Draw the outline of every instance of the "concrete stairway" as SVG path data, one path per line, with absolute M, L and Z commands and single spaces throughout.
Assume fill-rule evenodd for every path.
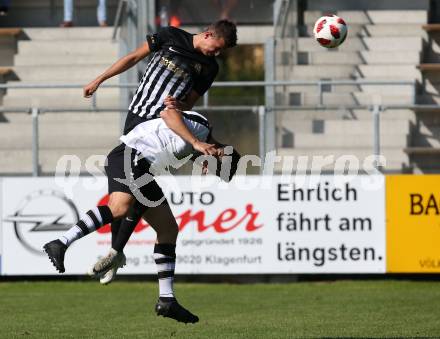
M 416 110 L 416 123 L 411 142 L 406 149 L 410 159 L 411 165 L 416 173 L 440 173 L 440 167 L 439 159 L 440 151 L 440 108 L 432 109 L 420 108 Z M 418 102 L 422 104 L 435 106 L 440 104 L 440 24 L 426 24 L 423 27 L 429 37 L 424 49 L 423 58 L 418 68 L 422 73 L 422 79 L 418 97 Z
M 63 29 L 57 28 L 29 28 L 23 30 L 28 40 L 19 40 L 12 68 L 17 80 L 9 83 L 38 84 L 86 84 L 110 66 L 118 57 L 118 44 L 111 42 L 111 28 L 84 28 Z M 60 112 L 58 113 L 44 113 L 39 117 L 40 129 L 40 164 L 43 172 L 53 172 L 60 157 L 66 154 L 78 155 L 83 165 L 88 156 L 95 154 L 104 155 L 117 144 L 120 128 L 120 113 L 94 113 Z M 20 113 L 5 113 L 6 122 L 0 123 L 0 173 L 25 173 L 31 170 L 32 121 L 28 114 Z M 34 88 L 32 89 L 8 89 L 3 99 L 3 109 L 36 107 L 42 109 L 83 109 L 91 107 L 91 100 L 83 98 L 81 88 L 69 89 L 56 89 Z M 97 107 L 119 107 L 119 89 L 99 88 L 97 94 Z M 108 84 L 115 84 L 119 80 L 115 78 L 107 81 Z
M 384 85 L 332 86 L 324 85 L 321 98 L 316 86 L 287 86 L 276 90 L 276 104 L 280 105 L 297 106 L 296 110 L 277 112 L 278 153 L 288 155 L 335 155 L 352 154 L 362 159 L 373 152 L 373 128 L 372 114 L 367 110 L 348 110 L 343 107 L 366 106 L 375 104 L 386 105 L 409 105 L 414 103 L 416 93 L 413 83 L 422 81 L 422 75 L 417 66 L 420 62 L 426 34 L 422 27 L 427 21 L 427 11 L 344 11 L 336 13 L 348 23 L 348 38 L 340 48 L 329 50 L 322 48 L 312 37 L 313 23 L 324 13 L 307 11 L 304 16 L 305 27 L 299 30 L 304 33 L 296 40 L 297 62 L 295 65 L 291 46 L 295 43 L 295 39 L 287 37 L 277 44 L 276 55 L 276 80 L 344 80 L 351 79 L 401 81 L 409 82 L 409 85 Z M 415 114 L 411 110 L 387 111 L 381 117 L 381 152 L 387 158 L 386 171 L 395 172 L 407 171 L 409 166 L 409 158 L 405 151 L 406 147 L 411 144 L 411 136 Z M 339 107 L 338 111 L 329 109 L 301 111 L 301 106 L 318 106 L 321 102 L 324 106 Z M 334 163 L 326 165 L 327 170 L 334 169 Z

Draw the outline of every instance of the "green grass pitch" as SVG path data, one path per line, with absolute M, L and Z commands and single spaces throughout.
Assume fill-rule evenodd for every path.
M 359 281 L 307 282 L 284 284 L 198 284 L 176 283 L 176 292 L 180 302 L 200 317 L 201 321 L 195 325 L 185 325 L 155 315 L 153 310 L 157 294 L 157 286 L 153 283 L 127 282 L 116 282 L 108 286 L 101 286 L 96 282 L 0 282 L 0 338 L 185 338 L 308 338 L 331 337 L 440 337 L 440 286 L 438 282 L 389 281 Z

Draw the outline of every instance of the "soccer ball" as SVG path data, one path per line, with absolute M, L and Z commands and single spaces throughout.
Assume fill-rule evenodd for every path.
M 337 47 L 343 43 L 347 36 L 347 25 L 343 19 L 335 15 L 330 14 L 322 17 L 317 20 L 313 30 L 314 36 L 318 43 L 322 46 L 328 48 L 333 48 Z

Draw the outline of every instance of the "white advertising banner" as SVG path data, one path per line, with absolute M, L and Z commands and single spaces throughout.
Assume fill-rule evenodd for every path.
M 165 192 L 180 229 L 177 245 L 176 273 L 185 274 L 339 273 L 385 273 L 385 208 L 384 176 L 323 176 L 269 177 L 259 176 L 237 177 L 229 184 L 221 183 L 211 176 L 210 184 L 188 176 L 164 177 L 158 180 Z M 41 249 L 43 244 L 60 236 L 85 212 L 97 205 L 106 203 L 106 177 L 81 177 L 70 180 L 55 178 L 4 178 L 1 185 L 2 191 L 0 207 L 2 215 L 0 231 L 2 252 L 1 263 L 1 275 L 42 275 L 58 274 Z M 66 274 L 84 274 L 97 259 L 108 252 L 111 244 L 111 231 L 108 225 L 74 243 L 65 254 Z M 156 232 L 145 222 L 140 222 L 125 249 L 127 264 L 119 274 L 155 274 L 156 270 L 152 256 Z

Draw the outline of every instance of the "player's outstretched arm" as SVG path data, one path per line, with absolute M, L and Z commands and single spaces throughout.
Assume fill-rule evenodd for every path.
M 179 110 L 168 108 L 163 111 L 159 114 L 169 128 L 187 142 L 191 144 L 195 150 L 205 155 L 214 155 L 217 151 L 214 144 L 209 144 L 201 141 L 196 138 L 187 127 L 184 122 L 181 114 Z
M 148 43 L 145 43 L 134 51 L 125 56 L 121 58 L 111 66 L 103 73 L 83 88 L 83 93 L 85 98 L 91 97 L 97 89 L 101 83 L 110 78 L 123 72 L 137 64 L 141 60 L 147 56 L 150 52 L 150 49 Z

